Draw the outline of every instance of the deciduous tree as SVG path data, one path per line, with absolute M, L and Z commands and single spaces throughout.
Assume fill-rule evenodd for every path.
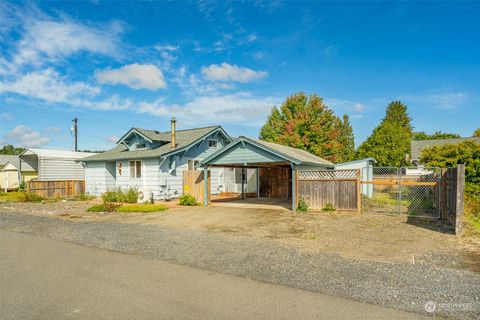
M 348 117 L 344 117 L 343 121 L 330 109 L 323 103 L 323 99 L 315 94 L 308 96 L 305 93 L 301 92 L 292 95 L 287 98 L 280 107 L 273 107 L 265 125 L 261 128 L 259 137 L 263 140 L 302 149 L 333 162 L 341 162 L 349 160 L 354 151 L 353 132 Z

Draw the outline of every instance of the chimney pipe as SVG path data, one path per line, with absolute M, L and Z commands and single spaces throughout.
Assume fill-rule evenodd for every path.
M 171 148 L 174 149 L 176 148 L 176 122 L 175 117 L 172 116 L 171 123 Z

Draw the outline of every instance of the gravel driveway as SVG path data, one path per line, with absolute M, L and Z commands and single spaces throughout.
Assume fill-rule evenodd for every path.
M 181 230 L 152 225 L 131 223 L 127 224 L 109 221 L 77 222 L 16 213 L 0 213 L 0 228 L 11 231 L 22 232 L 126 253 L 142 255 L 147 258 L 167 260 L 195 267 L 303 289 L 409 311 L 425 313 L 425 303 L 432 300 L 437 304 L 436 315 L 460 319 L 477 319 L 480 312 L 480 273 L 416 264 L 375 262 L 344 258 L 337 255 L 324 253 L 308 254 L 270 241 L 241 236 L 230 236 L 226 234 L 214 234 L 198 230 Z

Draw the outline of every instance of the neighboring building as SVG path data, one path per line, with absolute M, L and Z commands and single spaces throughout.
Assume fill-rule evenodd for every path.
M 221 126 L 214 126 L 176 131 L 175 126 L 175 119 L 171 121 L 171 131 L 163 132 L 138 128 L 132 128 L 118 141 L 116 147 L 104 153 L 82 159 L 85 166 L 86 180 L 86 193 L 97 195 L 116 188 L 126 189 L 131 187 L 136 188 L 148 197 L 152 194 L 155 199 L 175 198 L 183 194 L 183 170 L 195 170 L 199 161 L 218 150 L 229 143 L 231 139 Z M 218 194 L 224 190 L 224 169 L 211 171 L 211 194 Z
M 19 165 L 22 171 L 25 166 L 28 166 L 38 173 L 38 181 L 51 181 L 74 180 L 85 180 L 85 170 L 82 164 L 77 161 L 89 156 L 95 155 L 95 153 L 66 151 L 64 150 L 40 149 L 28 148 L 19 155 Z
M 422 152 L 424 149 L 436 146 L 441 146 L 447 144 L 457 144 L 461 142 L 466 141 L 473 140 L 480 144 L 480 137 L 470 137 L 466 138 L 454 138 L 446 139 L 424 140 L 411 140 L 411 153 L 410 157 L 411 162 L 416 164 L 420 164 L 420 160 Z
M 358 169 L 360 170 L 361 178 L 364 181 L 373 181 L 373 167 L 376 160 L 372 157 L 358 160 L 335 164 L 335 170 Z M 373 185 L 364 183 L 362 186 L 362 194 L 371 196 L 373 193 Z
M 11 190 L 19 188 L 20 184 L 20 180 L 26 182 L 35 178 L 37 178 L 37 174 L 34 168 L 27 164 L 24 164 L 22 168 L 20 174 L 20 161 L 18 155 L 0 155 L 0 189 L 3 191 Z

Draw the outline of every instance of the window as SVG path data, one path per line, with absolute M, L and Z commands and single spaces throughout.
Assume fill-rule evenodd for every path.
M 219 143 L 215 140 L 208 140 L 208 146 L 214 148 L 218 147 L 217 146 L 217 143 Z
M 146 148 L 145 143 L 137 143 L 136 148 L 137 149 L 145 149 Z
M 137 160 L 135 161 L 130 161 L 130 178 L 141 178 L 142 174 L 141 173 L 142 165 L 142 161 Z
M 199 161 L 197 160 L 188 160 L 188 170 L 195 170 L 195 167 L 198 165 Z

